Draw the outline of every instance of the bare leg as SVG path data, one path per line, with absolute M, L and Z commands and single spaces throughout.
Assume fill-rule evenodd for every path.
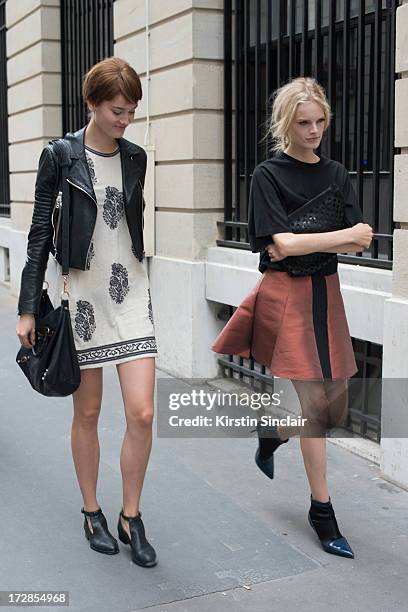
M 140 498 L 152 443 L 152 426 L 154 410 L 155 359 L 151 357 L 123 363 L 117 366 L 125 410 L 126 421 L 127 425 L 123 441 L 120 459 L 123 487 L 123 513 L 128 516 L 136 516 L 139 511 Z M 130 537 L 129 524 L 121 518 L 123 527 Z
M 74 412 L 71 431 L 71 445 L 74 464 L 78 481 L 83 498 L 84 509 L 88 511 L 98 510 L 99 506 L 96 495 L 97 481 L 98 476 L 100 452 L 97 428 L 102 398 L 102 368 L 94 368 L 81 371 L 81 384 L 73 396 Z M 89 518 L 87 517 L 89 527 L 92 533 L 92 526 Z
M 302 410 L 302 415 L 309 420 L 304 431 L 300 436 L 300 442 L 305 468 L 313 499 L 324 502 L 329 501 L 329 496 L 326 472 L 326 432 L 329 427 L 334 427 L 342 423 L 347 415 L 348 402 L 347 385 L 347 380 L 337 381 L 292 381 L 298 395 Z
M 326 474 L 326 438 L 310 438 L 300 437 L 300 442 L 303 459 L 313 499 L 324 502 L 329 501 L 329 495 Z
M 328 381 L 324 381 L 326 393 L 329 401 L 329 427 L 336 427 L 344 425 L 348 414 L 348 382 L 347 378 L 342 380 Z

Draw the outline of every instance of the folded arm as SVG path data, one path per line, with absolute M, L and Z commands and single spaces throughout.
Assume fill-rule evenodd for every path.
M 326 248 L 324 252 L 333 253 L 354 253 L 361 252 L 365 249 L 361 246 L 358 246 L 354 243 L 348 243 L 350 244 L 345 244 L 340 248 L 338 247 L 327 249 Z
M 279 251 L 282 257 L 306 255 L 311 253 L 320 252 L 358 252 L 368 248 L 371 242 L 373 234 L 372 229 L 368 224 L 360 223 L 352 227 L 330 232 L 303 234 L 295 234 L 287 232 L 275 234 L 271 237 L 273 243 Z

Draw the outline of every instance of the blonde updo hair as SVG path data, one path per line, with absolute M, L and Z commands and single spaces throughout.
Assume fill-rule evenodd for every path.
M 299 104 L 304 102 L 315 101 L 321 106 L 324 116 L 324 132 L 330 124 L 331 116 L 331 110 L 323 87 L 314 79 L 310 77 L 300 77 L 293 80 L 276 90 L 272 97 L 272 113 L 268 130 L 266 136 L 271 135 L 274 141 L 271 151 L 278 152 L 283 151 L 290 143 L 288 135 L 289 130 Z

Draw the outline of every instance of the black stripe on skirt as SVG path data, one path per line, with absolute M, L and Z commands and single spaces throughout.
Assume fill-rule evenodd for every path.
M 313 320 L 314 330 L 319 359 L 324 379 L 332 379 L 332 375 L 330 359 L 328 336 L 327 313 L 327 286 L 325 276 L 311 275 L 312 282 Z

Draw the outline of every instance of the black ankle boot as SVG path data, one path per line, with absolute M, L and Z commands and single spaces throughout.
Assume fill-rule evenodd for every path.
M 100 507 L 97 511 L 86 511 L 82 507 L 81 512 L 85 515 L 84 524 L 85 537 L 89 540 L 91 549 L 105 554 L 115 554 L 119 553 L 119 548 L 117 540 L 113 537 L 108 528 L 106 519 Z M 90 518 L 93 534 L 89 527 L 87 517 Z
M 311 506 L 309 512 L 308 519 L 310 524 L 315 531 L 319 539 L 324 550 L 329 553 L 349 558 L 354 558 L 354 554 L 346 539 L 340 532 L 330 498 L 328 502 L 321 502 L 313 500 L 311 495 Z
M 259 445 L 255 455 L 255 461 L 260 470 L 267 476 L 273 480 L 274 474 L 274 459 L 273 454 L 280 445 L 288 442 L 288 439 L 284 440 L 280 440 L 278 433 L 277 426 L 269 426 L 271 427 L 262 426 L 258 420 L 257 428 Z
M 144 527 L 140 512 L 134 517 L 128 517 L 123 514 L 123 510 L 121 510 L 118 523 L 118 531 L 119 539 L 125 544 L 129 544 L 131 547 L 133 562 L 144 567 L 152 567 L 157 563 L 155 550 L 146 539 Z M 129 527 L 131 538 L 130 538 L 122 526 L 121 517 L 129 523 Z

